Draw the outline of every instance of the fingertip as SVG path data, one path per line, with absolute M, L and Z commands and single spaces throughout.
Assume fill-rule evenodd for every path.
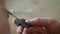
M 25 22 L 29 22 L 29 20 L 25 20 Z
M 35 18 L 33 19 L 29 19 L 24 22 L 27 22 L 29 23 L 37 21 L 39 18 Z
M 16 24 L 16 18 L 13 19 L 13 24 Z
M 24 28 L 23 32 L 21 33 L 23 34 L 27 34 L 27 28 Z
M 33 22 L 30 20 L 25 20 L 25 22 L 29 23 Z
M 24 34 L 30 34 L 32 30 L 32 27 L 28 28 L 24 28 L 23 32 L 21 33 Z
M 16 29 L 17 33 L 22 34 L 24 28 L 22 26 L 18 26 Z

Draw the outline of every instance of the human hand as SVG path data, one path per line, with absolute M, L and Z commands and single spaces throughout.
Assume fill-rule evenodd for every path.
M 17 27 L 17 33 L 19 34 L 58 34 L 59 33 L 58 29 L 59 31 L 58 27 L 59 29 L 59 25 L 58 21 L 54 20 L 56 19 L 48 18 L 44 19 L 46 18 L 33 18 L 35 19 L 26 20 L 26 22 L 31 24 L 33 26 L 29 28 L 24 28 L 21 26 Z M 42 28 L 43 27 L 45 28 Z M 37 32 L 38 33 L 36 33 L 36 32 Z

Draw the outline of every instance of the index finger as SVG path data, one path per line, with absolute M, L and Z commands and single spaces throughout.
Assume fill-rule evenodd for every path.
M 54 20 L 56 19 L 48 18 L 33 18 L 35 19 L 26 20 L 27 23 L 29 23 L 34 27 L 39 27 L 43 26 L 47 27 L 52 24 L 58 21 Z

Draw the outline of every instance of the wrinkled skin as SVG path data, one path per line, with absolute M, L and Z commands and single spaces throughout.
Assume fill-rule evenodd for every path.
M 25 22 L 30 23 L 32 27 L 29 27 L 29 28 L 24 28 L 22 26 L 17 26 L 16 32 L 17 31 L 17 34 L 60 34 L 59 32 L 60 30 L 59 31 L 60 23 L 56 20 L 51 18 L 33 18 L 33 19 L 26 20 Z M 14 23 L 17 23 L 14 21 Z M 15 20 L 16 20 L 16 19 Z

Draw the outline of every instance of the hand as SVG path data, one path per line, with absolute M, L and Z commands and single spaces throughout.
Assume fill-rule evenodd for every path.
M 16 28 L 18 29 L 16 30 L 18 34 L 47 34 L 46 30 L 44 28 L 40 27 L 31 27 L 27 29 L 28 28 L 22 28 L 24 27 L 20 26 Z
M 45 18 L 47 19 L 43 18 L 33 18 L 35 19 L 26 20 L 26 22 L 31 24 L 33 26 L 29 28 L 24 28 L 21 26 L 17 27 L 17 33 L 20 34 L 59 34 L 59 30 L 60 32 L 59 27 L 60 23 L 54 19 L 50 18 Z M 43 27 L 45 28 L 42 28 Z M 37 32 L 39 33 L 36 33 Z

